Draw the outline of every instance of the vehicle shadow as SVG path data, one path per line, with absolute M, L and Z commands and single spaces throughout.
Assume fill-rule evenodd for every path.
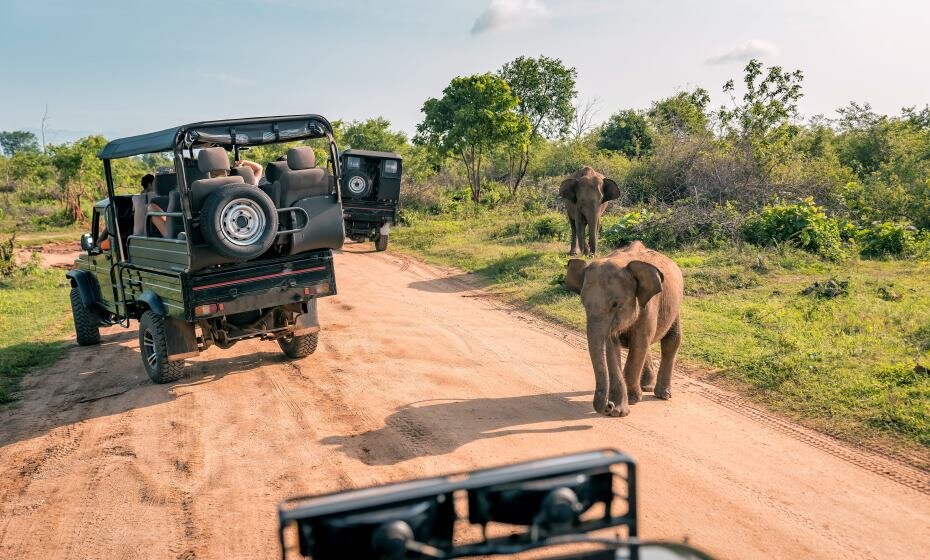
M 470 291 L 476 289 L 469 284 L 473 281 L 474 275 L 469 273 L 462 273 L 456 275 L 439 278 L 410 282 L 407 287 L 417 290 L 434 293 L 456 293 Z
M 454 399 L 414 402 L 399 408 L 386 418 L 384 427 L 357 434 L 322 438 L 321 444 L 335 446 L 339 451 L 368 465 L 392 465 L 419 457 L 445 455 L 473 441 L 520 434 L 524 435 L 582 431 L 592 429 L 592 425 L 531 426 L 535 424 L 558 422 L 573 422 L 598 418 L 593 411 L 588 398 L 573 400 L 578 397 L 590 397 L 590 392 L 567 392 L 496 398 Z
M 183 377 L 175 382 L 161 385 L 152 383 L 143 369 L 137 346 L 124 344 L 138 337 L 135 331 L 105 334 L 101 345 L 85 347 L 71 346 L 58 361 L 25 377 L 14 401 L 0 405 L 0 457 L 8 445 L 42 436 L 59 428 L 98 418 L 168 403 L 189 394 L 192 387 L 217 381 L 229 375 L 245 373 L 262 367 L 282 363 L 286 358 L 279 352 L 260 352 L 236 356 L 220 353 L 214 358 L 187 361 Z

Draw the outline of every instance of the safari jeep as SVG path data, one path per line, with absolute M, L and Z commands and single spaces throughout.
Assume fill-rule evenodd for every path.
M 71 302 L 78 344 L 85 345 L 100 343 L 99 326 L 117 324 L 128 328 L 131 320 L 137 320 L 142 364 L 155 383 L 174 381 L 182 375 L 183 361 L 214 345 L 225 349 L 249 337 L 276 341 L 287 356 L 299 359 L 315 352 L 319 334 L 316 299 L 337 293 L 331 250 L 340 248 L 344 240 L 343 212 L 337 178 L 341 174 L 330 122 L 317 114 L 202 122 L 109 142 L 97 156 L 102 160 L 108 197 L 94 206 L 90 233 L 81 236 L 82 253 L 67 276 L 71 284 Z M 156 173 L 150 189 L 140 194 L 117 194 L 112 160 L 167 152 L 174 168 Z M 250 146 L 326 138 L 329 152 L 327 168 L 317 167 L 313 150 L 305 146 L 288 149 L 281 159 L 268 164 L 263 182 L 257 182 L 253 168 L 229 166 Z
M 341 182 L 345 223 L 347 236 L 356 241 L 375 240 L 376 251 L 383 251 L 387 248 L 391 226 L 397 222 L 397 213 L 402 167 L 402 157 L 395 153 L 349 149 L 344 151 L 341 156 L 343 177 Z

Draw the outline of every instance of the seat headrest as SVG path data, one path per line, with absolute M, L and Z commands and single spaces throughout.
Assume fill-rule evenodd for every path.
M 198 168 L 201 172 L 206 173 L 230 169 L 229 160 L 225 149 L 220 147 L 201 149 L 197 157 Z
M 176 174 L 172 172 L 172 173 L 155 174 L 154 185 L 154 189 L 157 195 L 162 196 L 168 196 L 170 192 L 176 188 L 177 184 L 177 178 Z
M 304 146 L 289 149 L 287 155 L 287 161 L 288 167 L 292 170 L 301 170 L 314 168 L 316 164 L 315 154 L 312 148 Z

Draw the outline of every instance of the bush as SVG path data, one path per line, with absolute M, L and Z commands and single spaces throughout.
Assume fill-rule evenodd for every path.
M 917 229 L 908 222 L 887 222 L 875 222 L 870 226 L 860 229 L 856 238 L 860 246 L 861 255 L 868 257 L 884 257 L 888 256 L 903 257 L 911 257 L 927 252 L 928 238 L 926 234 L 921 235 Z
M 839 223 L 831 218 L 809 197 L 795 203 L 780 202 L 770 206 L 763 207 L 761 211 L 750 215 L 743 226 L 742 233 L 745 240 L 755 245 L 766 246 L 787 243 L 835 261 L 844 255 Z
M 742 214 L 732 204 L 723 204 L 707 207 L 696 204 L 690 200 L 683 200 L 673 206 L 661 211 L 653 212 L 645 209 L 628 212 L 616 218 L 605 216 L 603 220 L 604 230 L 602 235 L 605 243 L 613 247 L 623 246 L 635 240 L 640 240 L 648 246 L 657 249 L 670 249 L 686 246 L 717 247 L 740 242 L 739 232 L 742 222 Z
M 532 233 L 536 239 L 545 240 L 563 240 L 568 238 L 570 230 L 567 217 L 555 214 L 550 214 L 537 218 L 532 225 Z

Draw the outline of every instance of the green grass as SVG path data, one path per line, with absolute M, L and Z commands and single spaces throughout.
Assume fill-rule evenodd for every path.
M 68 285 L 63 271 L 38 269 L 30 273 L 17 273 L 14 277 L 0 280 L 0 403 L 13 401 L 20 379 L 32 368 L 50 365 L 59 357 L 63 349 L 63 340 L 72 327 L 69 311 L 70 307 Z
M 850 440 L 898 444 L 925 450 L 930 446 L 930 375 L 914 366 L 919 362 L 930 367 L 930 275 L 928 262 L 855 260 L 833 264 L 794 249 L 764 250 L 749 246 L 740 249 L 684 250 L 669 253 L 682 268 L 686 278 L 686 299 L 682 312 L 685 337 L 680 355 L 687 361 L 713 369 L 713 378 L 742 390 L 756 400 L 816 428 Z M 585 317 L 578 297 L 561 288 L 568 244 L 564 232 L 551 232 L 551 222 L 562 214 L 525 215 L 517 210 L 502 210 L 458 218 L 412 215 L 408 225 L 391 232 L 394 246 L 436 263 L 475 272 L 497 292 L 531 305 L 544 315 L 582 329 Z M 849 294 L 829 300 L 800 294 L 803 288 L 831 277 L 849 281 Z M 901 298 L 886 297 L 889 290 Z

